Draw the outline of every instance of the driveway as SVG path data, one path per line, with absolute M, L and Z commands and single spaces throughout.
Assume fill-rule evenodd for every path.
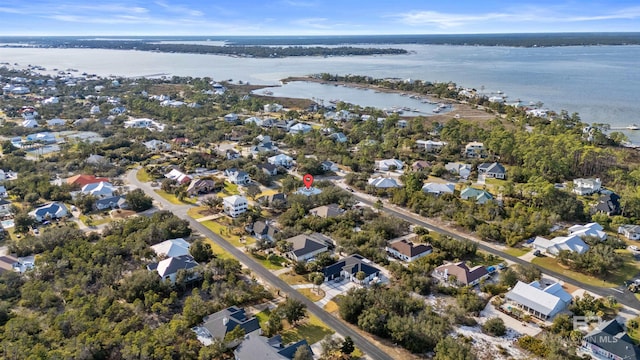
M 338 283 L 332 281 L 326 282 L 321 285 L 321 289 L 325 292 L 325 296 L 323 299 L 316 301 L 316 304 L 321 307 L 323 307 L 331 300 L 336 296 L 342 294 L 346 292 L 352 288 L 359 286 L 358 285 L 346 279 L 345 279 Z
M 535 336 L 543 330 L 537 325 L 529 323 L 525 323 L 495 309 L 495 307 L 489 302 L 485 308 L 480 314 L 487 319 L 497 317 L 501 318 L 504 322 L 506 326 L 521 334 L 527 334 L 525 335 Z

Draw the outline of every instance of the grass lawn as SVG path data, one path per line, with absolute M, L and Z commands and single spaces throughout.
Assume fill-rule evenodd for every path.
M 334 334 L 334 331 L 331 329 L 318 318 L 313 315 L 309 314 L 309 317 L 295 327 L 289 328 L 285 330 L 281 333 L 284 343 L 289 343 L 305 339 L 310 345 L 322 340 L 325 336 Z
M 287 273 L 279 275 L 279 278 L 286 282 L 287 284 L 292 285 L 310 284 L 310 282 L 305 278 L 301 275 L 296 274 L 292 271 L 288 272 L 290 273 Z
M 278 256 L 274 254 L 267 259 L 265 255 L 257 253 L 253 253 L 252 256 L 262 264 L 266 268 L 270 270 L 279 270 L 283 268 L 282 264 L 286 260 L 282 257 Z
M 255 315 L 261 325 L 265 323 L 268 319 L 270 315 L 271 312 L 270 309 L 266 309 L 256 314 Z
M 224 183 L 224 187 L 222 191 L 225 195 L 236 195 L 240 194 L 239 189 L 238 191 L 238 186 L 237 184 L 233 184 L 229 182 L 225 181 Z
M 531 251 L 531 249 L 521 248 L 520 248 L 509 247 L 505 248 L 504 252 L 510 255 L 515 257 L 519 257 L 524 255 Z
M 107 216 L 97 215 L 90 215 L 88 216 L 83 214 L 79 216 L 79 220 L 83 222 L 85 225 L 90 226 L 87 222 L 89 221 L 91 224 L 91 226 L 96 226 L 108 223 L 111 221 L 111 218 Z
M 496 265 L 504 262 L 504 259 L 489 253 L 479 250 L 473 258 L 469 259 L 470 266 L 476 266 L 480 265 L 487 266 Z
M 333 313 L 338 311 L 339 309 L 339 307 L 337 303 L 332 300 L 331 300 L 324 306 L 324 310 L 330 313 Z
M 227 252 L 225 250 L 212 240 L 208 238 L 205 238 L 204 241 L 210 245 L 213 252 L 216 256 L 222 259 L 235 259 L 235 257 Z
M 560 265 L 555 258 L 547 257 L 537 257 L 531 262 L 542 267 L 562 274 L 580 282 L 596 286 L 609 287 L 616 287 L 621 285 L 626 280 L 635 275 L 638 271 L 638 269 L 632 261 L 633 261 L 623 254 L 625 261 L 623 266 L 605 277 L 606 278 L 600 278 L 584 274 L 567 269 Z
M 136 176 L 137 180 L 141 182 L 149 182 L 153 181 L 153 180 L 146 170 L 147 169 L 142 168 L 137 171 Z
M 190 204 L 194 205 L 196 201 L 195 199 L 187 198 L 181 201 L 174 195 L 159 189 L 156 189 L 155 192 L 157 193 L 166 200 L 173 204 L 178 205 Z
M 318 290 L 319 294 L 314 290 L 310 288 L 305 288 L 301 289 L 297 289 L 298 291 L 299 292 L 312 301 L 315 302 L 324 298 L 325 294 L 323 290 L 319 289 Z
M 231 233 L 228 227 L 212 220 L 202 222 L 203 225 L 215 233 L 218 234 L 234 246 L 237 247 L 242 247 L 246 245 L 251 245 L 255 244 L 255 239 L 251 237 L 245 237 L 245 244 L 241 243 L 240 236 Z
M 199 212 L 207 210 L 207 208 L 203 206 L 196 206 L 198 207 L 193 207 L 189 209 L 188 208 L 187 215 L 194 219 L 198 219 L 203 217 L 206 216 L 202 214 Z

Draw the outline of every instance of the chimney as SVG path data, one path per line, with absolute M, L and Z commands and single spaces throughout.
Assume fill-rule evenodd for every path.
M 229 320 L 227 317 L 224 317 L 223 320 L 223 325 L 227 326 L 226 325 L 228 324 Z

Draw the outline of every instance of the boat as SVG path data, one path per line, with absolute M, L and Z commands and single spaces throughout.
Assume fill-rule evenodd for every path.
M 638 125 L 634 124 L 630 125 L 625 128 L 628 130 L 640 130 L 640 127 Z
M 270 96 L 273 95 L 273 92 L 268 90 L 263 91 L 263 94 L 266 95 Z

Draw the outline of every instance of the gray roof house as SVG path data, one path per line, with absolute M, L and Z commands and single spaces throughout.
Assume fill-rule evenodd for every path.
M 434 269 L 432 276 L 437 279 L 447 282 L 451 282 L 455 279 L 456 284 L 467 286 L 473 286 L 478 284 L 481 280 L 486 278 L 490 275 L 487 269 L 482 266 L 478 266 L 471 268 L 468 267 L 464 261 L 461 262 L 444 264 Z
M 203 323 L 198 326 L 191 329 L 196 333 L 198 338 L 205 346 L 211 344 L 214 339 L 218 339 L 223 340 L 227 334 L 233 330 L 238 326 L 244 330 L 247 335 L 257 331 L 261 332 L 258 319 L 254 317 L 248 318 L 245 313 L 245 310 L 234 306 L 232 306 L 207 316 L 203 319 Z M 230 348 L 238 344 L 231 344 Z
M 94 206 L 97 210 L 114 209 L 127 209 L 128 205 L 124 196 L 111 196 L 113 197 L 108 197 L 96 200 Z
M 231 168 L 224 171 L 224 174 L 228 177 L 229 181 L 235 184 L 239 184 L 243 185 L 249 183 L 251 179 L 248 173 L 242 170 L 239 170 L 235 168 Z
M 572 300 L 572 296 L 563 289 L 559 283 L 554 283 L 543 288 L 539 282 L 535 281 L 529 284 L 519 281 L 505 296 L 507 302 L 528 313 L 535 317 L 544 320 L 550 320 L 556 315 L 566 310 Z
M 292 244 L 292 250 L 286 254 L 287 256 L 296 261 L 301 261 L 308 260 L 321 253 L 328 251 L 330 239 L 318 233 L 316 233 L 309 235 L 303 234 L 284 240 Z
M 68 211 L 66 207 L 63 203 L 53 202 L 42 206 L 28 213 L 32 216 L 38 221 L 42 221 L 48 219 L 48 218 L 53 219 L 60 218 L 64 217 L 68 215 Z
M 279 230 L 264 221 L 257 221 L 253 224 L 252 231 L 251 231 L 256 238 L 263 240 L 267 240 L 273 242 L 275 238 L 275 235 Z
M 602 323 L 596 328 L 590 332 L 583 338 L 579 351 L 587 354 L 595 359 L 614 359 L 618 360 L 627 359 L 640 359 L 640 349 L 625 331 L 622 325 L 615 319 Z
M 487 177 L 499 179 L 506 179 L 506 170 L 503 165 L 496 162 L 493 163 L 483 163 L 478 165 L 478 173 Z
M 337 204 L 330 204 L 328 205 L 320 206 L 309 210 L 309 213 L 314 216 L 325 218 L 329 218 L 336 217 L 343 214 L 345 210 L 340 208 Z
M 359 272 L 363 272 L 365 276 L 363 282 L 368 283 L 366 282 L 370 281 L 380 273 L 380 270 L 374 266 L 372 262 L 358 254 L 354 254 L 340 260 L 333 264 L 324 268 L 322 271 L 325 277 L 325 281 L 329 281 L 339 277 L 343 277 L 352 281 L 358 281 L 355 276 Z
M 307 347 L 312 355 L 313 353 L 306 340 L 301 340 L 284 347 L 281 336 L 277 335 L 271 338 L 267 338 L 257 334 L 253 333 L 246 336 L 242 342 L 234 351 L 235 360 L 254 360 L 258 359 L 265 360 L 289 360 L 293 359 L 296 352 L 300 347 Z
M 632 225 L 628 224 L 626 225 L 622 225 L 618 227 L 618 234 L 622 234 L 626 237 L 631 240 L 639 240 L 640 238 L 640 225 Z
M 179 256 L 167 258 L 157 263 L 152 263 L 146 266 L 149 271 L 156 271 L 163 280 L 169 280 L 173 284 L 175 283 L 177 274 L 179 270 L 189 270 L 194 268 L 200 265 L 189 255 L 183 255 Z M 198 277 L 194 275 L 190 280 L 193 280 Z

